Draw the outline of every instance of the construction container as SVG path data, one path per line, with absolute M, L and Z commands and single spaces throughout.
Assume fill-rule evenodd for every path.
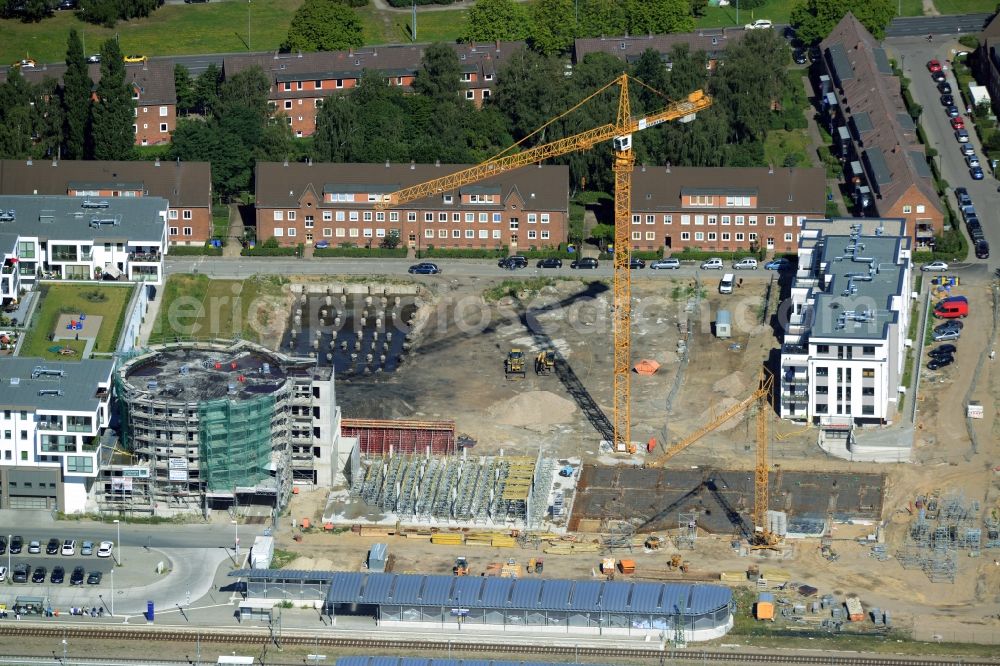
M 984 419 L 984 408 L 980 401 L 970 401 L 967 405 L 967 418 Z
M 865 621 L 865 614 L 861 602 L 857 597 L 850 597 L 846 600 L 845 604 L 847 611 L 848 620 L 855 622 Z
M 384 543 L 375 543 L 368 552 L 367 565 L 369 571 L 381 573 L 385 572 L 388 556 L 388 545 Z
M 603 558 L 601 565 L 601 572 L 605 574 L 614 573 L 616 566 L 616 562 L 615 558 Z
M 755 607 L 755 617 L 759 620 L 775 620 L 775 603 L 774 594 L 763 592 L 758 595 L 758 598 Z
M 274 551 L 274 538 L 271 536 L 256 536 L 251 551 L 250 567 L 253 569 L 269 569 L 272 560 Z
M 883 621 L 885 626 L 887 627 L 891 626 L 891 620 L 890 613 L 888 610 L 884 611 L 883 612 Z
M 810 605 L 810 612 L 813 613 L 819 613 L 821 609 L 821 604 L 817 601 L 813 601 Z
M 715 330 L 716 337 L 720 339 L 726 339 L 730 338 L 732 334 L 731 313 L 727 310 L 719 310 L 716 317 Z
M 635 561 L 628 559 L 623 559 L 618 562 L 618 567 L 619 571 L 623 574 L 634 574 L 636 569 Z

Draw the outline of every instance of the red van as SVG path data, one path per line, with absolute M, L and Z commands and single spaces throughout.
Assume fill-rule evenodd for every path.
M 956 296 L 947 298 L 937 303 L 933 313 L 935 317 L 946 319 L 963 318 L 967 316 L 969 312 L 969 305 L 966 297 L 962 296 Z

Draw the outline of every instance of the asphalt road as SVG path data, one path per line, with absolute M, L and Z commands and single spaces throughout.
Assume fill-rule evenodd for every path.
M 991 14 L 967 14 L 965 15 L 903 17 L 893 19 L 886 31 L 886 37 L 895 37 L 918 36 L 925 37 L 929 34 L 936 35 L 955 35 L 977 33 L 982 30 Z
M 940 103 L 940 94 L 925 64 L 934 57 L 944 64 L 953 56 L 954 42 L 929 45 L 923 38 L 909 38 L 888 39 L 886 43 L 898 56 L 905 74 L 911 81 L 910 90 L 916 102 L 924 108 L 920 120 L 930 145 L 938 151 L 938 163 L 943 177 L 952 188 L 963 186 L 967 188 L 979 215 L 984 231 L 991 247 L 991 259 L 979 260 L 970 252 L 969 262 L 995 269 L 1000 266 L 1000 228 L 996 211 L 1000 206 L 1000 194 L 997 190 L 998 182 L 985 160 L 985 155 L 969 118 L 964 116 L 972 145 L 981 159 L 986 178 L 980 182 L 972 179 L 944 108 Z M 949 67 L 945 74 L 960 108 L 962 108 L 957 82 Z M 948 195 L 953 209 L 958 213 L 958 203 L 951 190 Z
M 235 539 L 235 526 L 209 525 L 151 525 L 122 523 L 121 528 L 121 541 L 125 548 L 207 548 L 232 547 Z M 76 539 L 79 545 L 85 540 L 95 541 L 95 554 L 91 559 L 96 560 L 96 545 L 104 539 L 117 543 L 117 529 L 113 523 L 79 523 L 71 521 L 61 521 L 44 528 L 24 529 L 25 521 L 0 516 L 0 532 L 6 539 L 8 535 L 21 535 L 25 542 L 22 556 L 29 559 L 45 558 L 72 559 L 44 555 L 44 548 L 49 538 Z M 241 543 L 248 547 L 253 541 L 253 537 L 263 533 L 262 525 L 241 525 L 238 530 Z M 27 548 L 31 540 L 40 540 L 43 550 L 43 555 L 28 555 Z M 6 565 L 6 554 L 0 556 L 0 564 Z

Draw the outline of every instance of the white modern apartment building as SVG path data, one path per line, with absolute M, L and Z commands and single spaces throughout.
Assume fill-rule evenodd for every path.
M 163 256 L 167 250 L 167 200 L 156 197 L 113 198 L 33 195 L 15 196 L 0 196 L 0 301 L 16 300 L 22 287 L 29 289 L 40 279 L 67 279 L 80 280 L 101 279 L 107 275 L 116 279 L 163 284 Z
M 89 491 L 99 471 L 100 435 L 109 424 L 113 360 L 87 360 L 70 363 L 18 357 L 0 357 L 0 501 L 0 508 L 45 509 L 73 513 L 83 512 Z
M 843 219 L 806 220 L 799 234 L 798 267 L 793 283 L 782 348 L 779 398 L 781 418 L 808 422 L 819 427 L 826 435 L 845 439 L 850 449 L 853 428 L 891 424 L 896 419 L 906 348 L 906 334 L 911 314 L 911 241 L 902 219 Z

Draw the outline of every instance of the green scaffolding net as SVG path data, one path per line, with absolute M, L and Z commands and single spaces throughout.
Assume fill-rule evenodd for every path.
M 275 398 L 271 393 L 253 399 L 236 401 L 225 399 L 206 402 L 198 404 L 201 465 L 201 475 L 209 492 L 233 491 L 237 487 L 251 487 L 270 476 L 271 446 L 271 419 L 274 413 Z

